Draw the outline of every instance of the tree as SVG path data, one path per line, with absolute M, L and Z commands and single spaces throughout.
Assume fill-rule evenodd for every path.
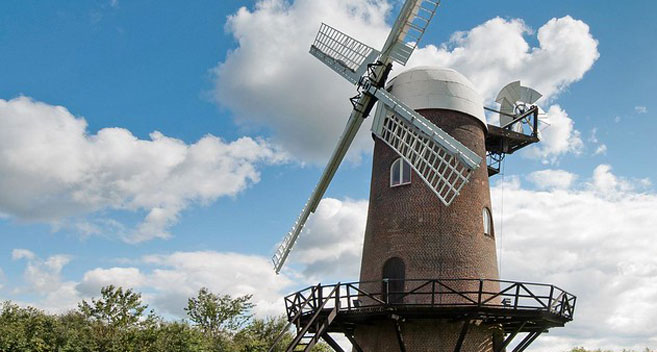
M 270 318 L 265 320 L 255 319 L 247 326 L 236 334 L 233 339 L 238 351 L 250 352 L 265 351 L 269 350 L 272 346 L 276 337 L 281 333 L 288 323 L 284 316 L 274 318 Z M 278 344 L 274 348 L 274 352 L 282 352 L 295 336 L 288 330 Z
M 250 311 L 254 306 L 250 301 L 252 295 L 247 295 L 235 298 L 228 295 L 218 295 L 211 292 L 206 288 L 201 288 L 196 297 L 189 298 L 187 306 L 185 310 L 190 319 L 193 324 L 199 327 L 207 334 L 218 335 L 222 333 L 231 333 L 238 329 L 250 320 L 251 316 Z
M 125 328 L 137 326 L 142 321 L 144 311 L 149 307 L 141 302 L 141 294 L 134 292 L 130 289 L 124 290 L 123 288 L 110 285 L 101 289 L 101 298 L 97 299 L 92 299 L 90 303 L 84 300 L 77 305 L 80 311 L 88 320 L 101 322 L 113 327 L 121 328 Z M 152 319 L 151 314 L 146 319 Z
M 104 351 L 118 351 L 137 350 L 144 341 L 144 331 L 156 324 L 157 320 L 152 311 L 148 316 L 143 315 L 148 306 L 142 303 L 140 294 L 128 289 L 111 285 L 101 288 L 101 297 L 88 302 L 84 300 L 78 304 L 79 312 L 89 324 L 86 328 L 87 332 L 93 337 L 93 350 Z
M 54 351 L 53 347 L 59 344 L 57 332 L 58 324 L 56 317 L 47 314 L 42 311 L 32 307 L 21 307 L 10 302 L 4 302 L 0 311 L 0 351 L 6 352 L 19 351 Z

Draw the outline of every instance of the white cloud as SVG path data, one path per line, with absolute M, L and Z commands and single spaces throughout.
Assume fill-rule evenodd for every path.
M 498 184 L 493 188 L 492 198 L 499 202 L 503 196 L 504 212 L 501 217 L 495 211 L 499 245 L 503 249 L 501 256 L 503 278 L 554 283 L 578 296 L 575 320 L 564 328 L 556 329 L 544 338 L 538 339 L 533 348 L 539 351 L 555 351 L 581 345 L 591 348 L 617 349 L 626 348 L 642 349 L 656 342 L 652 337 L 657 335 L 657 330 L 650 320 L 657 312 L 656 294 L 657 260 L 654 254 L 657 250 L 657 244 L 654 240 L 654 230 L 657 226 L 654 210 L 657 205 L 657 194 L 645 191 L 649 180 L 632 180 L 613 175 L 608 165 L 599 165 L 594 171 L 592 177 L 579 183 L 565 182 L 563 186 L 550 191 L 533 190 L 523 187 L 517 179 L 504 185 Z M 533 175 L 566 175 L 560 170 L 546 170 Z
M 634 108 L 637 113 L 639 114 L 643 114 L 647 113 L 647 107 L 645 106 L 635 106 Z
M 348 199 L 343 201 L 325 197 L 321 202 L 316 212 L 311 216 L 290 257 L 290 262 L 298 262 L 304 266 L 303 272 L 305 276 L 325 280 L 329 277 L 333 277 L 339 280 L 351 279 L 356 280 L 358 276 L 367 216 L 368 200 L 352 200 Z
M 607 148 L 606 144 L 600 142 L 597 136 L 597 128 L 593 128 L 591 131 L 591 134 L 588 140 L 595 148 L 593 155 L 602 155 L 606 154 L 607 150 Z
M 107 269 L 97 268 L 86 272 L 83 277 L 81 282 L 76 286 L 76 290 L 85 296 L 93 296 L 98 295 L 102 287 L 112 285 L 134 289 L 142 287 L 146 284 L 146 279 L 139 269 L 135 268 L 130 268 L 114 267 Z
M 594 169 L 592 179 L 589 185 L 589 189 L 600 193 L 608 197 L 622 196 L 626 193 L 631 192 L 639 192 L 651 186 L 651 182 L 648 178 L 638 179 L 629 179 L 616 176 L 611 171 L 611 166 L 607 164 L 601 164 Z
M 599 57 L 597 46 L 598 42 L 592 36 L 586 23 L 568 16 L 554 18 L 539 28 L 537 33 L 538 47 L 531 47 L 524 36 L 534 33 L 521 19 L 510 19 L 494 18 L 468 31 L 458 32 L 452 35 L 450 42 L 441 46 L 429 45 L 419 50 L 412 56 L 410 65 L 438 65 L 451 67 L 467 76 L 474 84 L 487 101 L 491 101 L 505 84 L 515 80 L 521 80 L 524 85 L 536 89 L 549 99 L 553 97 L 572 83 L 581 79 Z
M 535 184 L 538 189 L 569 189 L 573 183 L 577 179 L 577 175 L 563 170 L 556 170 L 549 169 L 532 172 L 528 176 L 528 180 Z
M 282 297 L 287 294 L 286 290 L 292 284 L 292 280 L 286 275 L 276 275 L 269 259 L 260 256 L 208 251 L 198 252 L 176 252 L 171 254 L 146 256 L 143 261 L 156 267 L 152 272 L 146 274 L 146 285 L 154 291 L 152 301 L 159 310 L 172 314 L 182 315 L 188 298 L 195 296 L 201 287 L 206 287 L 215 293 L 228 294 L 235 296 L 250 294 L 254 295 L 252 301 L 256 304 L 255 313 L 262 316 L 282 313 L 284 309 Z M 307 282 L 299 279 L 298 284 L 302 285 Z
M 24 274 L 24 278 L 30 290 L 35 290 L 41 292 L 47 292 L 57 288 L 60 284 L 60 274 L 63 267 L 70 262 L 71 257 L 66 255 L 54 255 L 44 260 L 40 259 L 31 251 L 24 249 L 14 249 L 12 252 L 12 259 L 15 260 L 27 259 L 27 265 Z
M 541 129 L 539 135 L 540 143 L 531 146 L 524 150 L 522 155 L 533 158 L 542 159 L 544 163 L 555 163 L 559 157 L 567 153 L 580 153 L 584 145 L 579 131 L 574 128 L 574 121 L 568 116 L 567 112 L 558 105 L 551 105 L 547 112 L 546 117 L 542 120 L 548 125 Z
M 464 74 L 471 80 L 490 105 L 501 88 L 511 81 L 521 80 L 523 85 L 536 89 L 544 95 L 543 102 L 554 100 L 557 95 L 571 84 L 581 79 L 599 57 L 597 42 L 590 33 L 588 25 L 569 16 L 553 18 L 538 29 L 537 36 L 539 47 L 531 47 L 524 36 L 534 33 L 522 20 L 494 18 L 468 31 L 455 33 L 447 44 L 440 46 L 429 45 L 417 51 L 411 58 L 409 65 L 439 65 L 451 67 Z M 523 155 L 553 163 L 563 154 L 580 152 L 583 145 L 579 132 L 574 127 L 574 120 L 558 105 L 550 105 L 541 132 L 541 143 L 527 149 Z
M 216 82 L 215 96 L 220 104 L 231 109 L 235 113 L 237 122 L 246 128 L 265 126 L 273 131 L 275 140 L 300 159 L 316 161 L 327 158 L 343 129 L 352 107 L 348 99 L 356 94 L 354 87 L 307 52 L 322 21 L 347 33 L 370 45 L 381 47 L 389 29 L 383 19 L 390 7 L 386 1 L 344 0 L 331 1 L 315 0 L 300 0 L 290 3 L 284 0 L 265 0 L 257 2 L 253 11 L 243 7 L 228 19 L 226 30 L 231 33 L 238 42 L 238 47 L 228 53 L 225 61 L 218 64 L 214 71 Z M 363 128 L 352 149 L 352 158 L 370 149 L 372 144 L 367 128 Z
M 593 154 L 596 155 L 602 155 L 606 154 L 607 150 L 607 146 L 604 144 L 599 144 L 596 148 Z
M 176 252 L 169 254 L 148 255 L 136 260 L 131 260 L 134 266 L 126 267 L 95 268 L 84 273 L 79 281 L 63 281 L 61 275 L 61 270 L 71 257 L 61 255 L 51 256 L 44 261 L 28 250 L 15 250 L 15 259 L 28 259 L 24 274 L 26 286 L 14 288 L 14 294 L 25 299 L 16 300 L 22 304 L 35 306 L 51 312 L 61 312 L 74 308 L 80 300 L 99 296 L 101 288 L 110 284 L 132 289 L 143 294 L 143 300 L 159 313 L 177 319 L 185 317 L 184 308 L 189 297 L 194 297 L 203 286 L 218 294 L 228 294 L 234 297 L 249 294 L 253 295 L 252 301 L 257 305 L 253 312 L 260 317 L 283 314 L 284 310 L 283 297 L 298 287 L 309 285 L 310 281 L 294 273 L 294 281 L 286 274 L 276 275 L 268 258 L 260 256 L 210 251 L 186 252 Z
M 26 260 L 27 262 L 23 275 L 25 285 L 16 287 L 13 290 L 15 294 L 28 294 L 35 295 L 39 299 L 33 303 L 37 307 L 45 309 L 54 312 L 62 312 L 74 307 L 78 301 L 78 297 L 74 289 L 75 283 L 71 281 L 62 281 L 61 272 L 64 266 L 70 262 L 71 256 L 60 254 L 51 256 L 45 259 L 41 259 L 37 255 L 30 251 L 25 249 L 13 249 L 12 254 L 12 260 Z
M 65 108 L 31 100 L 24 96 L 7 101 L 0 99 L 0 183 L 0 212 L 22 220 L 51 222 L 65 227 L 68 217 L 79 216 L 107 209 L 146 212 L 145 218 L 136 228 L 127 230 L 113 219 L 90 220 L 84 219 L 72 226 L 89 235 L 113 230 L 129 241 L 141 241 L 157 237 L 169 237 L 168 228 L 177 221 L 181 211 L 193 202 L 209 203 L 223 196 L 233 196 L 259 180 L 258 165 L 282 161 L 285 156 L 265 141 L 244 137 L 230 143 L 208 134 L 192 145 L 154 131 L 148 140 L 137 139 L 129 130 L 118 128 L 103 128 L 93 135 L 88 134 L 86 120 L 75 117 Z
M 380 48 L 390 28 L 383 21 L 390 7 L 387 1 L 343 0 L 328 2 L 320 0 L 261 0 L 251 10 L 243 8 L 229 18 L 226 28 L 238 41 L 238 45 L 214 70 L 216 81 L 215 97 L 220 104 L 232 110 L 242 127 L 263 126 L 272 130 L 274 139 L 301 160 L 319 161 L 327 158 L 343 128 L 351 107 L 346 98 L 354 95 L 354 87 L 307 53 L 321 21 L 326 22 L 376 48 Z M 598 58 L 597 43 L 584 22 L 565 16 L 548 22 L 537 30 L 538 47 L 531 47 L 524 36 L 533 33 L 522 20 L 494 18 L 468 31 L 454 33 L 450 42 L 441 46 L 431 45 L 418 49 L 407 66 L 430 65 L 452 67 L 469 77 L 489 102 L 506 83 L 519 79 L 551 98 L 574 82 L 580 80 Z M 565 118 L 564 123 L 554 125 L 546 135 L 553 135 L 533 157 L 550 158 L 577 150 L 579 137 L 572 127 L 572 121 L 560 107 L 549 107 L 559 114 L 555 119 Z M 351 158 L 371 149 L 371 138 L 364 127 L 351 150 Z M 393 75 L 402 68 L 396 67 Z
M 24 259 L 31 260 L 35 258 L 36 256 L 34 253 L 28 250 L 24 249 L 15 249 L 13 250 L 12 251 L 12 258 L 13 260 Z

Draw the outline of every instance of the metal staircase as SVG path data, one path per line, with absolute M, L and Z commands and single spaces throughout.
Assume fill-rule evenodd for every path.
M 296 325 L 297 334 L 288 345 L 285 352 L 308 352 L 322 337 L 330 343 L 333 342 L 327 332 L 330 325 L 336 317 L 340 307 L 337 290 L 339 285 L 335 286 L 328 296 L 322 295 L 322 286 L 318 285 L 312 287 L 309 295 L 299 302 L 298 309 L 292 312 L 292 316 L 289 322 L 276 338 L 268 352 L 273 352 L 276 346 L 288 332 L 292 324 Z M 330 308 L 326 308 L 327 303 L 333 299 L 336 303 Z

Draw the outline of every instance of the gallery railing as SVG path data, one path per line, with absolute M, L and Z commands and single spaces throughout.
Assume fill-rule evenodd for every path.
M 290 320 L 301 312 L 301 315 L 317 311 L 324 301 L 330 298 L 324 308 L 338 307 L 338 312 L 359 312 L 375 310 L 379 308 L 396 307 L 456 308 L 460 307 L 505 309 L 517 311 L 536 311 L 550 313 L 562 319 L 572 320 L 576 301 L 575 296 L 553 285 L 547 284 L 484 279 L 425 279 L 389 280 L 354 282 L 311 286 L 285 297 L 287 315 Z

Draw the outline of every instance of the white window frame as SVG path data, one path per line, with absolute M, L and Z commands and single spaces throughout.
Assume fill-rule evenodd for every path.
M 494 237 L 494 230 L 492 214 L 489 208 L 485 206 L 484 206 L 482 210 L 482 220 L 484 227 L 484 232 L 483 230 L 484 235 L 492 237 Z M 487 232 L 487 228 L 488 226 L 488 230 Z
M 407 163 L 403 158 L 399 157 L 393 161 L 390 167 L 389 172 L 389 181 L 390 187 L 397 187 L 406 185 L 411 184 L 412 180 L 412 169 L 409 163 L 409 169 L 410 173 L 407 182 L 404 182 L 404 170 L 403 163 Z M 395 171 L 394 169 L 396 165 L 399 165 L 399 184 L 393 184 L 393 174 Z

